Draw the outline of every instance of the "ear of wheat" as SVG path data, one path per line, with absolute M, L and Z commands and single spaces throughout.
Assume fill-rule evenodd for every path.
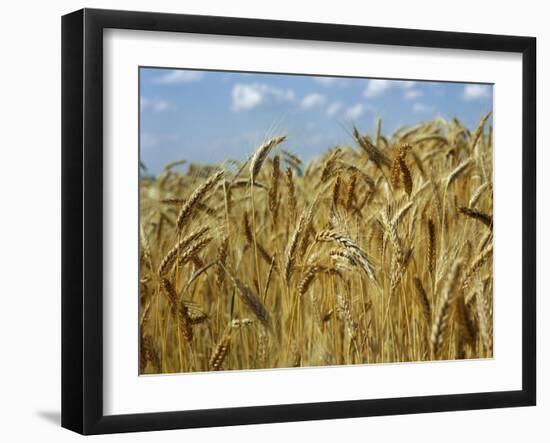
M 247 307 L 256 317 L 262 324 L 268 328 L 270 328 L 270 316 L 266 308 L 260 299 L 253 292 L 248 286 L 243 283 L 236 277 L 232 275 L 232 279 L 237 289 L 239 297 Z
M 346 236 L 334 231 L 326 231 L 326 230 L 318 233 L 316 240 L 323 242 L 332 241 L 342 246 L 356 261 L 363 269 L 371 280 L 376 281 L 375 269 L 366 252 L 358 245 Z
M 181 208 L 178 216 L 176 222 L 178 230 L 182 230 L 185 224 L 190 218 L 193 211 L 204 196 L 216 186 L 223 177 L 224 171 L 220 170 L 214 174 L 194 191 L 188 199 L 184 203 Z
M 195 231 L 184 238 L 178 241 L 166 254 L 162 260 L 157 271 L 159 275 L 165 274 L 173 264 L 178 255 L 193 242 L 197 240 L 203 236 L 210 228 L 206 226 Z
M 251 154 L 212 165 L 187 161 L 185 170 L 173 162 L 155 176 L 142 174 L 140 180 L 139 275 L 139 374 L 149 374 L 399 362 L 485 358 L 493 357 L 493 224 L 492 141 L 489 115 L 471 131 L 458 120 L 438 118 L 383 134 L 382 120 L 378 120 L 375 133 L 369 135 L 353 127 L 350 142 L 328 147 L 316 157 L 302 159 L 283 145 L 284 137 L 270 138 Z M 289 139 L 293 149 L 302 154 L 298 141 Z
M 209 361 L 209 365 L 211 370 L 216 371 L 220 370 L 225 359 L 228 353 L 231 341 L 231 332 L 226 332 L 222 337 L 214 349 L 211 356 Z
M 250 173 L 251 179 L 253 182 L 260 170 L 264 162 L 272 148 L 277 145 L 281 143 L 285 140 L 286 136 L 280 136 L 271 139 L 267 141 L 258 148 L 254 154 L 250 163 Z
M 451 271 L 447 277 L 447 279 L 433 323 L 431 339 L 434 354 L 437 356 L 441 353 L 444 339 L 448 331 L 451 320 L 452 305 L 455 299 L 455 292 L 462 264 L 459 261 L 453 264 Z

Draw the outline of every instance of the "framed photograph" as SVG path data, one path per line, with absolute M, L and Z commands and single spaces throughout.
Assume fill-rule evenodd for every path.
M 62 17 L 62 426 L 83 434 L 92 434 L 522 406 L 536 403 L 535 271 L 536 249 L 536 107 L 535 78 L 536 42 L 534 38 L 235 18 L 84 9 Z

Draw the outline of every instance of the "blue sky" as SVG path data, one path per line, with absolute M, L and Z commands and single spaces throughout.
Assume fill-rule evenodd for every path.
M 481 116 L 492 109 L 493 89 L 490 85 L 475 84 L 310 76 L 141 68 L 140 73 L 140 155 L 149 172 L 156 174 L 169 162 L 182 159 L 198 163 L 215 163 L 228 159 L 244 159 L 266 138 L 284 134 L 288 136 L 285 147 L 307 161 L 334 145 L 351 143 L 350 129 L 355 124 L 361 132 L 373 132 L 377 117 L 382 119 L 383 134 L 387 134 L 403 125 L 410 125 L 439 116 L 446 118 L 457 117 L 471 129 L 475 128 Z

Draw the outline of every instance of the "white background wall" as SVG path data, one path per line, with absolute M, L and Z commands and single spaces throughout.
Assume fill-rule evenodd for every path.
M 60 15 L 82 7 L 111 8 L 296 20 L 536 36 L 538 40 L 538 111 L 539 227 L 550 222 L 549 180 L 541 175 L 550 173 L 549 156 L 542 153 L 544 122 L 550 118 L 548 89 L 543 88 L 542 79 L 550 74 L 550 36 L 544 2 L 527 0 L 510 4 L 464 0 L 457 2 L 427 1 L 360 2 L 349 0 L 334 2 L 218 0 L 204 0 L 192 2 L 146 1 L 142 0 L 18 2 L 12 0 L 3 4 L 0 45 L 0 271 L 0 438 L 7 442 L 30 441 L 71 441 L 83 438 L 59 427 L 60 401 Z M 539 347 L 538 407 L 499 410 L 358 419 L 120 435 L 94 438 L 94 441 L 180 441 L 184 439 L 206 441 L 280 441 L 357 439 L 371 441 L 457 441 L 550 441 L 550 385 L 546 379 L 550 366 L 548 346 L 550 323 L 545 320 L 549 304 L 543 295 L 550 290 L 550 236 L 539 229 Z

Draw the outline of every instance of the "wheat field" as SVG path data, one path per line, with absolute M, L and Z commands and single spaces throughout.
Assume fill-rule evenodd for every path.
M 306 164 L 292 152 L 292 140 L 282 135 L 266 140 L 249 158 L 231 159 L 219 165 L 188 165 L 185 173 L 175 172 L 180 161 L 167 165 L 158 177 L 140 177 L 140 374 L 276 368 L 480 358 L 493 357 L 492 311 L 493 201 L 492 175 L 492 131 L 487 114 L 476 128 L 465 128 L 457 119 L 428 121 L 384 136 L 381 121 L 370 136 L 353 127 L 349 146 L 329 147 L 324 154 Z

